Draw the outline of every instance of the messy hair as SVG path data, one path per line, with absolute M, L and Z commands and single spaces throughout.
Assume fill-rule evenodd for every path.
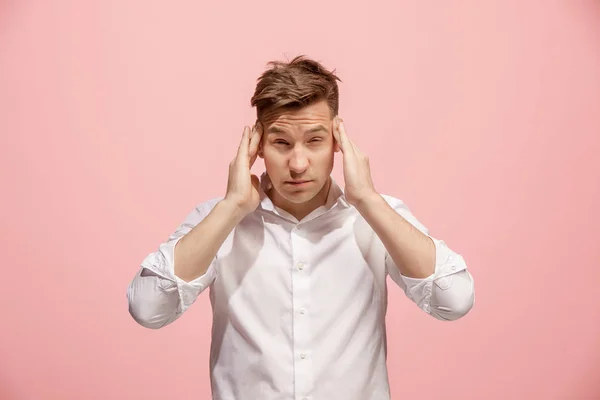
M 330 71 L 318 62 L 301 55 L 288 62 L 272 61 L 267 64 L 270 68 L 259 77 L 254 95 L 251 99 L 251 106 L 257 108 L 257 116 L 259 120 L 267 113 L 280 109 L 297 109 L 325 99 L 333 116 L 338 115 L 339 103 L 339 94 L 337 81 L 342 81 L 335 74 L 335 70 Z

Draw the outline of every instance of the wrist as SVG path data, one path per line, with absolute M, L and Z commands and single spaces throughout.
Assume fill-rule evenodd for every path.
M 382 202 L 386 203 L 379 193 L 373 191 L 367 194 L 356 201 L 355 208 L 362 214 L 364 212 L 379 206 Z
M 233 219 L 236 224 L 245 218 L 248 213 L 244 211 L 242 207 L 241 207 L 234 201 L 227 198 L 224 198 L 216 205 L 223 209 L 224 213 Z

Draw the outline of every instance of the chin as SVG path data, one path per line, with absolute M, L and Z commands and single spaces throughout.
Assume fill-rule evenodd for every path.
M 289 201 L 295 204 L 303 204 L 308 202 L 313 199 L 316 195 L 316 193 L 314 193 L 309 195 L 307 194 L 301 195 L 303 196 L 288 197 L 288 201 Z
M 288 201 L 295 204 L 300 204 L 305 203 L 309 201 L 315 197 L 318 192 L 313 192 L 293 193 L 283 190 L 279 192 L 280 196 L 284 198 Z
M 300 204 L 305 203 L 313 199 L 319 193 L 323 186 L 321 186 L 317 189 L 302 191 L 290 191 L 284 183 L 282 186 L 276 189 L 280 196 L 291 203 L 296 204 Z

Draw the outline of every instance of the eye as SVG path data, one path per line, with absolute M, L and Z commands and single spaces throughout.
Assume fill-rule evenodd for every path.
M 276 144 L 287 145 L 288 143 L 282 140 L 277 140 L 273 142 L 275 143 L 273 144 Z
M 310 142 L 318 142 L 322 141 L 322 138 L 314 138 L 309 141 Z

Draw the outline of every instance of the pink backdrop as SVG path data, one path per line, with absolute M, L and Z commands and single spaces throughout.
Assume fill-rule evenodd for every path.
M 0 365 L 0 399 L 209 399 L 208 363 L 210 310 L 206 294 L 175 324 L 155 332 L 136 325 L 127 312 L 126 288 L 143 258 L 167 237 L 198 202 L 224 194 L 228 165 L 237 148 L 243 125 L 254 122 L 249 100 L 256 80 L 268 60 L 289 58 L 305 52 L 341 75 L 341 112 L 351 137 L 371 158 L 376 189 L 403 199 L 432 233 L 463 254 L 476 281 L 476 303 L 470 315 L 455 323 L 443 323 L 423 314 L 390 283 L 389 332 L 389 366 L 394 399 L 600 399 L 600 342 L 599 251 L 600 149 L 600 3 L 596 1 L 483 1 L 295 2 L 191 2 L 125 1 L 65 2 L 0 0 L 0 158 L 2 267 Z M 340 157 L 333 175 L 342 182 Z

